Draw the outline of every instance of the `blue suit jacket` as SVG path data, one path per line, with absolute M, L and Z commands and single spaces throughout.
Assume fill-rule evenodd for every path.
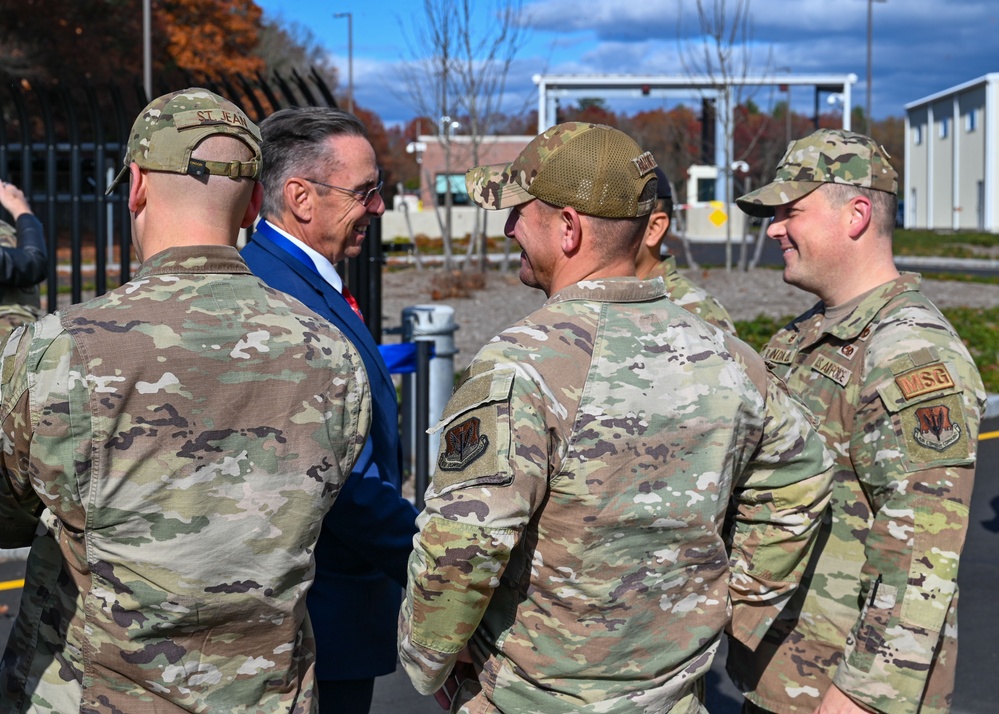
M 316 552 L 316 578 L 306 600 L 317 642 L 317 678 L 325 680 L 362 679 L 390 673 L 395 670 L 397 619 L 415 527 L 416 509 L 400 493 L 402 454 L 399 434 L 396 390 L 376 345 L 363 321 L 355 314 L 340 293 L 258 229 L 241 253 L 251 270 L 268 285 L 293 296 L 338 327 L 360 352 L 371 385 L 372 419 L 370 435 L 358 461 L 324 521 Z

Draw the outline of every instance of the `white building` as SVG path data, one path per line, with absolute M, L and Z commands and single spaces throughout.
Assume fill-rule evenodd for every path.
M 904 221 L 906 227 L 953 230 L 963 229 L 999 232 L 999 156 L 999 73 L 991 73 L 905 105 L 906 112 Z

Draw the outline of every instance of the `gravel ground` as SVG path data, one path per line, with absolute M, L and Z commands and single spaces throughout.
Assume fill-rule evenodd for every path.
M 463 369 L 481 346 L 499 332 L 543 305 L 545 297 L 542 292 L 522 285 L 514 272 L 506 275 L 495 272 L 488 273 L 485 289 L 470 292 L 469 297 L 432 300 L 433 281 L 438 271 L 406 269 L 385 272 L 383 276 L 383 325 L 386 329 L 400 325 L 402 308 L 426 304 L 451 306 L 455 312 L 455 320 L 459 327 L 454 336 L 458 353 L 455 358 L 455 370 Z M 682 271 L 717 297 L 736 320 L 750 320 L 762 315 L 778 318 L 801 313 L 815 302 L 814 296 L 783 283 L 779 271 L 771 269 L 759 269 L 743 273 L 720 270 Z M 991 307 L 999 304 L 999 285 L 950 281 L 924 280 L 923 291 L 941 308 L 954 306 Z M 397 337 L 386 335 L 386 342 L 398 341 Z

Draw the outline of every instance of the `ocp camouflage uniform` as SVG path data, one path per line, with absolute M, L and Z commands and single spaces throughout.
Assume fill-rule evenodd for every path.
M 233 247 L 168 248 L 147 260 L 133 282 L 16 331 L 2 351 L 0 397 L 2 444 L 0 539 L 4 547 L 31 545 L 21 606 L 0 670 L 0 712 L 310 712 L 313 705 L 314 642 L 304 603 L 313 575 L 312 553 L 322 520 L 363 445 L 370 416 L 367 384 L 359 355 L 336 329 L 294 300 L 253 278 Z
M 38 283 L 44 279 L 47 265 L 47 253 L 41 224 L 32 213 L 23 213 L 17 220 L 17 228 L 0 220 L 0 343 L 18 326 L 36 321 L 42 314 Z
M 400 659 L 418 691 L 429 694 L 440 687 L 467 641 L 481 682 L 467 681 L 451 709 L 469 712 L 704 712 L 692 689 L 708 670 L 726 625 L 752 647 L 797 586 L 830 485 L 830 458 L 804 416 L 748 346 L 711 327 L 666 299 L 662 281 L 615 278 L 580 282 L 554 294 L 544 307 L 486 344 L 466 370 L 436 429 L 441 432 L 440 455 L 420 523 L 400 625 Z M 734 520 L 730 557 L 721 531 L 729 508 Z
M 670 255 L 656 265 L 646 279 L 662 277 L 665 283 L 667 295 L 673 302 L 706 321 L 734 335 L 738 334 L 729 313 L 720 302 L 705 290 L 681 274 L 677 268 L 676 258 Z
M 824 309 L 822 302 L 773 336 L 763 353 L 769 365 L 815 415 L 817 427 L 836 456 L 835 485 L 812 570 L 759 649 L 752 656 L 734 647 L 727 667 L 752 702 L 773 712 L 813 712 L 831 681 L 853 699 L 879 712 L 936 714 L 949 711 L 956 664 L 957 567 L 966 532 L 980 416 L 985 397 L 982 382 L 968 352 L 951 326 L 919 289 L 919 276 L 907 273 L 838 308 Z

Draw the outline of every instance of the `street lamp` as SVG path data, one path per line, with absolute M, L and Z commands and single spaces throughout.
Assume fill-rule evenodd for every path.
M 872 85 L 872 45 L 873 5 L 874 2 L 887 2 L 887 0 L 868 0 L 867 35 L 867 68 L 866 91 L 865 130 L 868 135 L 871 135 L 871 107 Z
M 354 113 L 353 90 L 352 50 L 352 15 L 349 11 L 344 13 L 334 13 L 333 16 L 336 19 L 346 17 L 348 25 L 348 112 Z

